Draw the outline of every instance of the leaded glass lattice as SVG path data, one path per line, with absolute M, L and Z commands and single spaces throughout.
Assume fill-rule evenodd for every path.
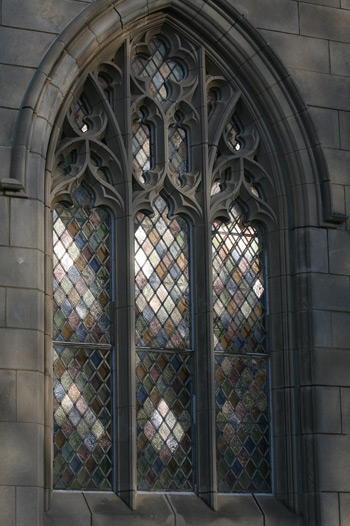
M 186 130 L 178 125 L 173 125 L 169 127 L 168 134 L 168 140 L 169 162 L 170 168 L 175 172 L 180 175 L 188 172 L 188 146 Z
M 112 490 L 112 439 L 111 365 L 110 320 L 111 283 L 110 276 L 110 215 L 106 210 L 93 208 L 90 192 L 81 184 L 73 194 L 73 207 L 57 204 L 53 213 L 53 284 L 54 298 L 53 315 L 54 337 L 53 358 L 54 420 L 54 488 L 77 490 Z
M 54 345 L 53 363 L 54 367 L 53 378 L 54 402 L 54 489 L 89 490 L 112 490 L 112 445 L 111 436 L 112 432 L 111 375 L 111 358 L 109 349 L 98 349 L 75 346 Z
M 267 370 L 268 364 L 267 357 L 229 356 L 215 353 L 216 406 L 217 469 L 218 492 L 271 492 L 271 481 L 270 458 L 267 383 L 268 374 Z
M 54 316 L 53 321 L 54 329 L 53 340 L 72 342 L 99 343 L 105 344 L 110 342 L 110 253 L 109 249 L 110 231 L 110 216 L 104 209 L 90 209 L 90 197 L 88 191 L 81 185 L 74 193 L 73 202 L 73 207 L 68 208 L 62 204 L 56 205 L 53 214 L 53 266 Z
M 191 380 L 191 353 L 138 351 L 136 355 L 137 405 L 137 444 L 138 466 L 138 486 L 139 490 L 172 491 L 193 491 L 192 428 Z
M 261 235 L 255 227 L 243 225 L 244 214 L 236 203 L 231 209 L 231 221 L 227 224 L 218 221 L 214 223 L 212 230 L 213 268 L 213 303 L 214 325 L 214 351 L 242 353 L 265 353 L 265 312 L 263 258 Z
M 132 129 L 133 134 L 132 137 L 133 165 L 136 172 L 144 172 L 151 169 L 151 153 L 151 132 L 150 127 L 146 124 L 139 120 L 133 124 Z
M 185 78 L 185 71 L 182 65 L 177 61 L 168 59 L 169 50 L 166 42 L 163 38 L 155 37 L 150 43 L 151 56 L 147 57 L 142 55 L 137 55 L 132 64 L 132 68 L 135 74 L 142 77 L 150 77 L 151 81 L 149 87 L 152 96 L 162 105 L 170 97 L 170 89 L 169 80 L 179 82 Z
M 155 203 L 155 214 L 152 218 L 139 213 L 135 219 L 135 290 L 136 312 L 136 346 L 141 347 L 164 349 L 190 349 L 189 265 L 188 228 L 186 221 L 179 217 L 168 219 L 168 208 L 163 198 L 159 196 Z

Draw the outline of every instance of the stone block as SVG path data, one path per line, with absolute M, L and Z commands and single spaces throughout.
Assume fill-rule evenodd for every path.
M 44 206 L 40 201 L 29 199 L 21 199 L 11 198 L 11 227 L 10 244 L 13 246 L 43 250 L 44 250 Z
M 0 128 L 0 146 L 11 146 L 12 142 L 12 138 L 18 113 L 19 111 L 5 108 L 0 108 L 0 122 L 2 122 L 2 126 Z
M 52 493 L 50 510 L 45 514 L 44 521 L 44 526 L 86 526 L 92 524 L 90 511 L 83 494 L 76 492 L 65 493 Z
M 328 234 L 329 248 L 329 258 L 330 272 L 334 274 L 341 274 L 350 275 L 350 231 L 333 230 L 329 230 Z
M 350 44 L 347 44 L 339 42 L 330 42 L 330 55 L 331 73 L 337 75 L 350 76 Z M 347 40 L 350 41 L 350 36 Z
M 4 288 L 0 288 L 0 327 L 4 327 L 6 318 L 5 315 L 6 310 L 5 307 L 6 301 L 5 303 L 6 293 L 6 289 Z
M 298 526 L 300 523 L 298 517 L 286 508 L 280 501 L 273 497 L 269 496 L 257 495 L 256 498 L 257 501 L 262 510 L 264 517 L 264 523 L 268 526 Z
M 91 493 L 85 493 L 85 497 L 88 505 L 93 515 L 93 526 L 106 526 L 112 523 L 115 517 L 120 517 L 120 524 L 128 524 L 128 526 L 152 526 L 155 524 L 161 524 L 165 526 L 173 525 L 174 521 L 174 515 L 165 495 L 155 494 L 139 494 L 137 497 L 137 508 L 134 512 L 129 509 L 124 502 L 115 495 L 111 494 L 99 495 Z
M 4 196 L 0 196 L 0 222 L 1 226 L 0 233 L 0 245 L 8 245 L 9 243 L 9 198 L 8 198 Z
M 43 427 L 36 424 L 12 422 L 0 422 L 1 452 L 2 457 L 0 475 L 0 485 L 16 485 L 39 486 L 43 485 L 43 457 L 42 453 L 43 447 Z
M 44 294 L 36 290 L 20 289 L 8 289 L 7 294 L 7 326 L 12 328 L 44 330 Z
M 19 109 L 26 90 L 27 89 L 35 70 L 30 68 L 0 64 L 0 84 L 2 88 L 0 94 L 0 106 L 15 109 Z
M 29 198 L 37 199 L 43 202 L 44 201 L 45 177 L 45 159 L 43 159 L 41 155 L 30 152 L 27 155 L 26 163 L 28 168 L 27 172 L 29 175 L 26 182 L 26 191 Z
M 350 111 L 350 106 L 349 94 L 350 88 L 350 79 L 338 76 L 292 68 L 290 68 L 293 77 L 306 103 L 310 106 L 315 106 Z
M 321 524 L 335 526 L 339 526 L 339 499 L 337 493 L 320 493 L 319 498 L 320 506 Z
M 296 2 L 291 2 L 287 0 L 265 0 L 264 3 L 260 2 L 258 3 L 254 0 L 240 0 L 235 2 L 234 6 L 240 13 L 244 14 L 253 25 L 261 29 L 265 29 L 290 33 L 299 33 L 298 10 Z
M 341 0 L 341 8 L 345 9 L 349 9 L 350 11 L 350 0 Z
M 300 32 L 302 35 L 315 37 L 332 40 L 347 42 L 349 41 L 350 13 L 339 9 L 335 9 L 327 7 L 305 3 L 301 3 L 299 12 L 300 20 Z
M 0 179 L 9 177 L 10 173 L 11 150 L 11 147 L 8 147 L 0 146 L 0 158 L 1 174 Z M 1 233 L 0 235 L 0 240 L 1 238 Z
M 333 210 L 337 213 L 341 214 L 345 214 L 346 207 L 345 204 L 345 189 L 343 185 L 333 184 L 331 184 L 331 190 L 332 198 Z
M 18 369 L 40 371 L 44 371 L 44 338 L 42 333 L 38 331 L 30 330 L 4 329 L 0 329 L 0 361 L 2 369 Z
M 28 422 L 44 424 L 44 375 L 41 373 L 30 371 L 17 371 L 17 421 L 22 422 Z
M 350 312 L 331 312 L 332 342 L 333 346 L 337 348 L 350 349 L 350 339 L 349 335 L 350 319 Z
M 1 399 L 0 408 L 0 421 L 16 421 L 16 371 L 9 371 L 1 368 L 0 373 L 0 401 Z
M 331 319 L 330 312 L 313 310 L 312 313 L 312 324 L 313 342 L 316 347 L 327 347 L 331 346 Z
M 317 39 L 279 32 L 274 31 L 260 30 L 261 33 L 279 57 L 284 65 L 288 68 L 289 67 L 311 71 L 329 73 L 329 59 L 328 44 L 326 40 Z
M 30 525 L 41 526 L 43 525 L 43 488 L 17 486 L 16 491 L 16 526 L 26 526 Z
M 39 251 L 35 250 L 22 248 L 2 247 L 0 245 L 0 286 L 11 286 L 27 288 L 38 288 L 39 290 L 43 290 L 44 265 L 44 256 Z
M 342 493 L 339 495 L 340 507 L 340 516 L 341 526 L 350 526 L 350 493 Z
M 2 50 L 2 62 L 8 64 L 36 68 L 50 44 L 54 40 L 54 35 L 37 31 L 31 31 L 10 27 L 3 27 L 0 36 L 0 45 Z M 19 42 L 25 42 L 25 45 L 19 45 Z
M 349 278 L 345 276 L 341 276 L 324 274 L 314 274 L 310 276 L 310 288 L 313 308 L 317 309 L 332 310 L 341 310 L 346 311 L 349 307 Z
M 340 136 L 340 142 L 341 148 L 346 150 L 350 150 L 350 112 L 344 112 L 340 111 L 339 114 Z
M 302 425 L 303 433 L 341 433 L 340 391 L 338 387 L 305 387 L 301 389 L 302 405 Z
M 313 365 L 314 371 L 314 381 L 316 384 L 331 385 L 336 385 L 350 387 L 350 377 L 348 372 L 350 369 L 350 356 L 349 349 L 320 349 L 320 348 L 314 351 L 314 361 Z
M 79 2 L 68 0 L 62 0 L 58 2 L 54 0 L 47 0 L 43 2 L 40 0 L 33 0 L 24 3 L 20 0 L 2 0 L 3 17 L 2 21 L 4 25 L 30 29 L 39 31 L 43 31 L 51 33 L 59 33 L 85 6 L 90 4 L 87 2 Z
M 319 486 L 321 491 L 340 492 L 344 492 L 348 491 L 349 487 L 350 457 L 349 453 L 350 447 L 350 435 L 337 435 L 323 434 L 316 437 L 317 448 L 319 477 Z
M 16 488 L 12 486 L 0 486 L 0 523 L 6 526 L 16 526 L 16 512 L 15 508 L 16 498 L 15 491 L 16 493 Z
M 341 388 L 341 405 L 342 427 L 342 432 L 350 435 L 350 388 Z
M 310 107 L 309 110 L 315 126 L 317 134 L 323 146 L 330 148 L 340 148 L 339 128 L 338 110 L 331 110 L 323 108 L 314 108 Z
M 300 228 L 295 230 L 295 239 L 294 243 L 295 247 L 296 272 L 314 272 L 327 273 L 328 271 L 327 236 L 327 230 L 319 228 Z
M 349 184 L 350 166 L 350 151 L 327 149 L 325 148 L 324 150 L 328 164 L 331 180 L 332 183 L 337 184 L 341 184 L 345 185 Z

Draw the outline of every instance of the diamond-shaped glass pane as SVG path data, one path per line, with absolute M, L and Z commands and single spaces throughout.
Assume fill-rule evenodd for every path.
M 53 291 L 54 299 L 53 312 L 54 340 L 71 342 L 110 343 L 110 299 L 111 295 L 110 274 L 110 214 L 102 209 L 94 209 L 89 207 L 91 199 L 86 189 L 81 185 L 73 194 L 73 206 L 68 208 L 62 204 L 56 205 L 53 214 L 53 236 L 54 240 L 53 255 Z
M 151 77 L 149 88 L 152 95 L 161 105 L 169 98 L 170 92 L 170 88 L 169 81 L 181 82 L 185 77 L 185 71 L 181 64 L 177 61 L 168 59 L 169 50 L 167 44 L 163 39 L 156 37 L 151 41 L 150 46 L 151 56 L 147 57 L 143 55 L 137 55 L 133 61 L 132 68 L 135 74 L 142 77 Z
M 265 311 L 263 258 L 261 236 L 260 231 L 252 226 L 244 226 L 243 221 L 244 215 L 238 205 L 234 204 L 230 210 L 231 221 L 226 224 L 216 221 L 212 228 L 213 269 L 213 300 L 214 322 L 214 351 L 220 351 L 242 353 L 265 353 Z
M 148 491 L 193 491 L 192 428 L 191 379 L 191 353 L 136 351 L 137 411 L 137 447 L 138 469 L 138 489 Z
M 216 407 L 217 468 L 218 492 L 271 492 L 271 483 L 269 432 L 269 423 L 267 373 L 268 364 L 267 357 L 241 357 L 215 354 Z
M 109 349 L 97 349 L 75 346 L 54 345 L 53 355 L 54 429 L 54 489 L 84 490 L 112 490 L 112 420 L 111 413 L 112 409 L 111 394 L 111 358 Z
M 185 129 L 181 128 L 182 127 L 175 125 L 169 126 L 168 137 L 168 142 L 169 160 L 170 168 L 174 171 L 180 175 L 185 174 L 188 170 L 188 158 L 187 137 Z
M 241 144 L 238 140 L 237 137 L 239 134 L 237 127 L 231 120 L 227 125 L 226 130 L 226 137 L 229 145 L 232 149 L 237 151 L 241 149 Z
M 132 129 L 133 134 L 132 139 L 133 161 L 133 165 L 135 170 L 137 171 L 141 170 L 143 172 L 151 169 L 151 132 L 149 126 L 139 121 L 134 123 Z
M 181 218 L 168 219 L 168 208 L 163 198 L 159 196 L 155 203 L 155 213 L 152 218 L 139 213 L 135 219 L 135 290 L 136 312 L 136 345 L 140 347 L 159 348 L 188 349 L 190 345 L 189 265 L 188 228 L 187 223 Z

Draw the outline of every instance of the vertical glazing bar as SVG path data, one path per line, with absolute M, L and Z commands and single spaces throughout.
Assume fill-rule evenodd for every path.
M 210 203 L 210 179 L 208 171 L 208 138 L 205 57 L 205 53 L 203 49 L 199 51 L 200 71 L 199 69 L 201 135 L 199 139 L 199 154 L 201 159 L 202 193 L 199 197 L 203 208 L 202 223 L 194 225 L 193 240 L 193 258 L 194 316 L 194 340 L 195 360 L 194 369 L 196 400 L 196 467 L 197 493 L 214 511 L 217 506 L 216 478 L 215 439 L 215 403 L 213 345 L 212 312 L 211 267 L 211 246 Z
M 136 506 L 136 431 L 135 427 L 136 415 L 135 356 L 134 285 L 134 267 L 132 193 L 132 139 L 130 109 L 130 44 L 127 39 L 124 44 L 123 55 L 123 73 L 122 90 L 124 94 L 124 120 L 120 124 L 123 135 L 126 139 L 126 147 L 127 153 L 123 170 L 125 170 L 125 187 L 123 192 L 125 196 L 125 216 L 117 218 L 117 234 L 119 250 L 116 251 L 116 277 L 117 275 L 115 314 L 116 368 L 116 375 L 117 393 L 116 400 L 117 426 L 117 459 L 118 469 L 116 490 L 121 499 L 133 510 Z

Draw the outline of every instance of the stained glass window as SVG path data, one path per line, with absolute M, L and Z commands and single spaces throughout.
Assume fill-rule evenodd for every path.
M 91 208 L 91 197 L 85 186 L 80 186 L 73 195 L 73 206 L 69 208 L 62 204 L 56 205 L 53 214 L 53 252 L 54 332 L 53 358 L 54 422 L 54 489 L 107 490 L 112 488 L 112 429 L 110 315 L 111 289 L 110 264 L 110 214 L 104 210 Z
M 180 218 L 168 219 L 169 210 L 164 199 L 160 195 L 155 202 L 155 215 L 151 218 L 139 213 L 135 220 L 135 292 L 136 304 L 137 388 L 138 482 L 139 488 L 144 490 L 185 491 L 193 488 L 192 473 L 192 416 L 191 383 L 190 315 L 189 264 L 188 229 L 186 222 Z
M 231 221 L 227 224 L 215 221 L 212 230 L 213 268 L 213 299 L 216 400 L 217 462 L 218 491 L 225 492 L 267 492 L 271 490 L 270 473 L 270 459 L 268 413 L 268 357 L 266 353 L 265 308 L 265 292 L 262 235 L 258 229 L 243 224 L 244 214 L 237 203 L 231 207 Z
M 146 118 L 144 113 L 142 117 L 135 121 L 132 126 L 132 143 L 133 161 L 133 165 L 135 172 L 141 179 L 144 183 L 144 173 L 152 168 L 153 157 L 152 131 L 150 126 L 145 122 Z

